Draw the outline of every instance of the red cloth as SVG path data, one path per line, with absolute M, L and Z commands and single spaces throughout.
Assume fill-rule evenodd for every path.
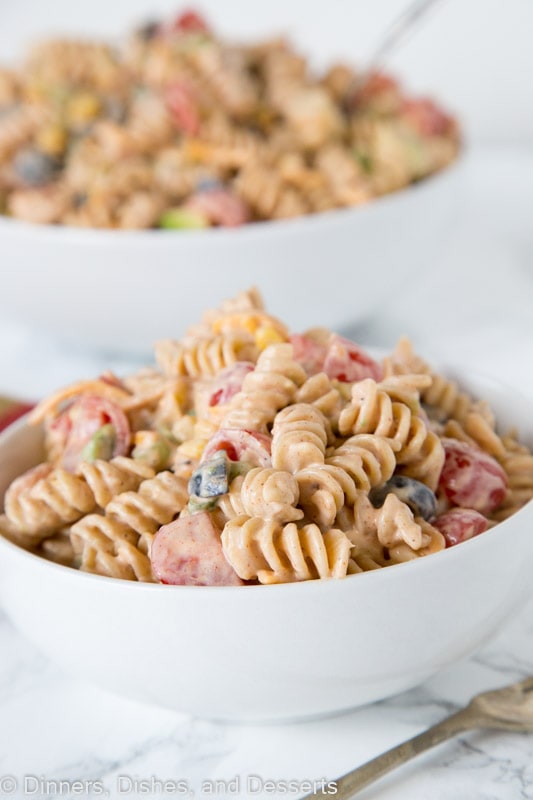
M 35 404 L 15 400 L 8 398 L 0 397 L 0 432 L 2 431 L 15 421 L 33 408 Z

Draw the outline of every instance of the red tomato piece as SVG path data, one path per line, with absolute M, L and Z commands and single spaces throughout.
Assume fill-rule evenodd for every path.
M 241 391 L 244 379 L 255 368 L 253 362 L 237 362 L 223 370 L 215 377 L 211 390 L 209 401 L 209 407 L 227 404 L 231 398 Z
M 89 395 L 84 395 L 73 401 L 57 418 L 50 427 L 49 436 L 53 443 L 53 447 L 62 450 L 61 466 L 66 470 L 74 471 L 82 459 L 83 450 L 97 430 L 108 424 L 114 426 L 115 438 L 112 456 L 124 455 L 128 453 L 130 447 L 131 435 L 128 419 L 120 407 L 111 401 L 97 396 Z
M 324 360 L 327 352 L 327 345 L 316 341 L 309 336 L 298 334 L 294 334 L 290 336 L 290 342 L 293 347 L 294 359 L 302 365 L 308 374 L 312 375 L 323 371 Z
M 434 101 L 428 98 L 423 98 L 419 99 L 408 99 L 403 102 L 403 114 L 404 118 L 421 136 L 426 137 L 442 135 L 446 134 L 454 124 L 453 118 L 437 106 Z
M 400 89 L 398 81 L 390 75 L 382 72 L 374 72 L 366 78 L 364 84 L 356 89 L 352 96 L 350 104 L 353 107 L 363 106 L 370 103 L 375 100 L 383 97 L 389 95 L 400 98 Z
M 243 585 L 242 581 L 224 557 L 219 532 L 215 526 L 209 513 L 202 512 L 188 516 L 181 517 L 159 529 L 154 539 L 151 550 L 151 561 L 154 574 L 163 584 L 208 586 Z
M 482 533 L 486 531 L 488 527 L 488 523 L 486 518 L 476 510 L 468 508 L 455 508 L 437 517 L 432 521 L 432 525 L 442 533 L 446 541 L 446 547 L 453 546 Z
M 230 461 L 245 461 L 255 466 L 271 467 L 271 438 L 264 434 L 254 431 L 226 428 L 222 428 L 214 434 L 208 442 L 202 454 L 201 463 L 208 461 L 218 451 L 225 450 Z
M 439 488 L 453 505 L 476 510 L 483 514 L 488 514 L 498 507 L 505 497 L 507 488 L 507 478 L 505 472 L 495 459 L 479 449 L 468 444 L 449 438 L 444 438 L 445 461 L 439 481 Z
M 186 208 L 199 213 L 207 218 L 211 224 L 226 227 L 237 227 L 249 221 L 250 215 L 248 207 L 242 199 L 229 189 L 223 187 L 199 191 L 192 195 L 185 205 Z
M 198 134 L 200 127 L 200 115 L 194 89 L 186 80 L 176 80 L 167 89 L 165 94 L 166 104 L 173 121 L 178 129 L 187 135 L 194 136 Z
M 207 33 L 210 29 L 206 21 L 202 15 L 191 9 L 187 9 L 177 17 L 172 26 L 173 30 L 185 33 Z
M 325 357 L 323 368 L 330 379 L 336 379 L 343 382 L 352 382 L 370 378 L 376 381 L 382 380 L 383 374 L 381 366 L 356 344 L 338 335 L 333 335 Z

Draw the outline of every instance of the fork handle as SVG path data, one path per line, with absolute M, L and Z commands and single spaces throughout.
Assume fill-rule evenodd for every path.
M 387 31 L 370 59 L 371 71 L 377 70 L 379 66 L 401 43 L 404 40 L 410 35 L 429 10 L 443 0 L 414 0 L 394 21 Z
M 367 786 L 397 767 L 423 752 L 451 738 L 460 733 L 477 727 L 478 721 L 468 707 L 457 712 L 420 734 L 389 750 L 361 766 L 347 773 L 335 782 L 337 789 L 336 800 L 346 800 Z M 310 798 L 318 795 L 307 795 Z

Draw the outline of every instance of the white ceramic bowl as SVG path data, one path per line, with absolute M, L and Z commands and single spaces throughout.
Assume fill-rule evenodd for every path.
M 60 337 L 109 350 L 146 353 L 157 338 L 181 337 L 188 325 L 198 321 L 203 311 L 255 284 L 262 290 L 271 313 L 292 320 L 294 331 L 314 325 L 319 310 L 321 323 L 337 330 L 372 313 L 390 295 L 399 289 L 410 292 L 417 272 L 431 261 L 431 256 L 449 234 L 458 202 L 461 161 L 416 185 L 357 208 L 333 211 L 289 221 L 254 223 L 237 230 L 223 229 L 181 233 L 158 231 L 120 232 L 35 225 L 0 217 L 0 248 L 3 270 L 0 314 L 35 326 Z
M 224 587 L 189 587 L 139 584 L 86 574 L 45 561 L 0 538 L 0 602 L 20 630 L 53 660 L 70 672 L 128 697 L 205 717 L 235 720 L 281 720 L 311 717 L 345 710 L 407 689 L 477 650 L 514 614 L 519 612 L 531 585 L 533 506 L 532 502 L 515 515 L 488 532 L 446 551 L 412 562 L 336 580 L 272 586 Z M 14 476 L 40 459 L 41 432 L 18 423 L 0 437 L 0 494 Z M 493 381 L 481 378 L 462 382 L 478 396 L 489 398 L 503 426 L 517 425 L 526 441 L 533 442 L 531 403 Z
M 189 324 L 195 322 L 203 311 L 253 284 L 261 288 L 271 312 L 291 322 L 295 331 L 315 324 L 318 310 L 321 323 L 337 330 L 365 318 L 398 289 L 411 293 L 417 271 L 431 264 L 433 254 L 449 236 L 458 199 L 461 168 L 460 162 L 438 175 L 361 208 L 332 212 L 292 221 L 250 225 L 242 229 L 177 233 L 156 231 L 112 232 L 30 225 L 0 217 L 0 262 L 3 266 L 0 314 L 80 344 L 119 352 L 148 353 L 154 340 L 165 337 L 181 337 Z M 246 42 L 286 31 L 321 67 L 341 58 L 365 57 L 366 49 L 385 21 L 383 8 L 377 30 L 371 33 L 373 14 L 358 9 L 359 25 L 354 39 L 353 26 L 339 26 L 339 13 L 327 15 L 303 5 L 275 1 L 246 11 L 243 4 L 223 4 L 207 0 L 200 5 L 217 30 Z M 153 15 L 172 16 L 178 10 L 174 0 L 95 0 L 87 4 L 55 0 L 53 10 L 38 0 L 1 4 L 0 53 L 16 62 L 32 41 L 53 34 L 116 37 Z M 412 72 L 426 81 L 422 63 Z

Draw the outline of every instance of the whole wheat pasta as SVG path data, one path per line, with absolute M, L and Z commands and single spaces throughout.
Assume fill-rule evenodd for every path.
M 398 465 L 405 465 L 404 472 L 412 477 L 426 481 L 431 488 L 436 488 L 444 460 L 444 452 L 438 436 L 428 426 L 424 419 L 411 411 L 410 405 L 418 408 L 418 391 L 406 381 L 404 386 L 393 385 L 392 390 L 387 391 L 386 383 L 381 385 L 369 378 L 353 385 L 351 402 L 341 413 L 339 420 L 340 433 L 369 433 L 391 439 L 397 452 L 396 457 Z M 409 404 L 395 400 L 398 390 Z
M 0 118 L 0 165 L 15 151 L 30 140 L 35 131 L 46 121 L 47 109 L 40 105 L 31 106 L 21 107 L 15 106 L 10 112 L 3 114 Z
M 395 452 L 388 439 L 372 434 L 359 434 L 350 437 L 337 447 L 334 448 L 326 459 L 326 464 L 342 468 L 352 479 L 358 489 L 369 492 L 371 488 L 386 482 L 392 475 L 396 467 L 396 459 Z
M 319 410 L 329 422 L 333 430 L 338 430 L 338 419 L 343 404 L 339 390 L 335 387 L 325 373 L 318 373 L 309 377 L 296 393 L 296 402 L 311 404 Z
M 525 446 L 520 444 L 514 437 L 508 436 L 503 439 L 505 453 L 500 461 L 508 477 L 508 483 L 506 496 L 501 504 L 492 515 L 492 519 L 499 521 L 506 519 L 520 509 L 533 498 L 533 455 Z
M 260 354 L 254 371 L 244 378 L 241 391 L 234 397 L 222 422 L 224 427 L 247 427 L 251 425 L 253 430 L 264 430 L 268 424 L 272 424 L 277 412 L 292 401 L 298 388 L 305 380 L 305 370 L 293 359 L 293 349 L 291 345 L 283 343 L 269 346 Z
M 439 552 L 445 548 L 445 539 L 441 532 L 422 519 L 418 521 L 423 537 L 423 543 L 421 547 L 415 548 L 409 545 L 406 541 L 398 543 L 387 549 L 388 560 L 392 563 L 400 563 L 413 560 L 434 553 Z
M 341 205 L 356 205 L 367 202 L 371 193 L 368 181 L 360 165 L 341 144 L 330 144 L 325 146 L 318 152 L 316 160 L 318 168 L 325 177 L 336 204 Z
M 333 526 L 340 511 L 345 507 L 350 508 L 354 504 L 356 497 L 356 485 L 349 473 L 340 467 L 329 464 L 316 463 L 298 470 L 294 475 L 299 491 L 299 505 L 303 510 L 305 517 L 315 523 L 324 531 Z
M 54 224 L 60 221 L 68 207 L 68 196 L 62 186 L 48 186 L 43 188 L 17 189 L 10 194 L 7 200 L 7 206 L 9 213 L 18 218 L 27 222 L 42 224 Z
M 248 334 L 244 333 L 227 334 L 204 339 L 193 339 L 182 344 L 171 341 L 163 341 L 156 343 L 156 357 L 164 373 L 173 377 L 184 375 L 195 377 L 206 375 L 211 376 L 239 360 L 252 360 L 256 352 L 254 342 Z
M 141 483 L 138 491 L 130 491 L 119 494 L 107 505 L 104 515 L 89 514 L 72 526 L 71 535 L 74 548 L 80 559 L 80 570 L 101 572 L 110 576 L 142 581 L 153 581 L 149 556 L 151 543 L 158 528 L 171 521 L 185 505 L 187 498 L 184 480 L 169 472 L 161 472 L 156 476 Z
M 154 472 L 150 467 L 137 460 L 123 457 L 118 457 L 108 462 L 100 460 L 81 463 L 76 475 L 59 468 L 48 469 L 50 465 L 43 464 L 34 475 L 35 482 L 24 477 L 12 483 L 5 497 L 5 508 L 8 518 L 26 536 L 31 535 L 36 543 L 53 534 L 60 528 L 78 519 L 98 507 L 103 509 L 116 494 L 138 487 L 141 482 L 153 476 Z
M 236 189 L 259 219 L 282 219 L 301 216 L 307 213 L 309 209 L 303 195 L 285 182 L 281 176 L 271 166 L 258 163 L 252 163 L 244 166 L 235 182 Z
M 282 526 L 274 521 L 265 521 L 257 517 L 238 517 L 226 523 L 221 537 L 225 556 L 240 577 L 248 580 L 256 577 L 260 583 L 269 584 L 305 580 L 315 577 L 343 577 L 347 572 L 350 549 L 350 541 L 343 532 L 333 529 L 323 534 L 317 526 L 310 524 L 299 528 L 293 523 Z
M 324 463 L 327 442 L 328 440 L 326 422 L 322 414 L 312 405 L 301 403 L 288 406 L 275 416 L 272 431 L 272 464 L 277 468 L 295 474 L 301 470 L 312 465 Z
M 244 478 L 240 488 L 242 508 L 245 514 L 275 520 L 284 523 L 302 519 L 304 515 L 304 511 L 296 507 L 300 499 L 299 484 L 295 478 L 284 470 L 257 467 L 249 471 Z

